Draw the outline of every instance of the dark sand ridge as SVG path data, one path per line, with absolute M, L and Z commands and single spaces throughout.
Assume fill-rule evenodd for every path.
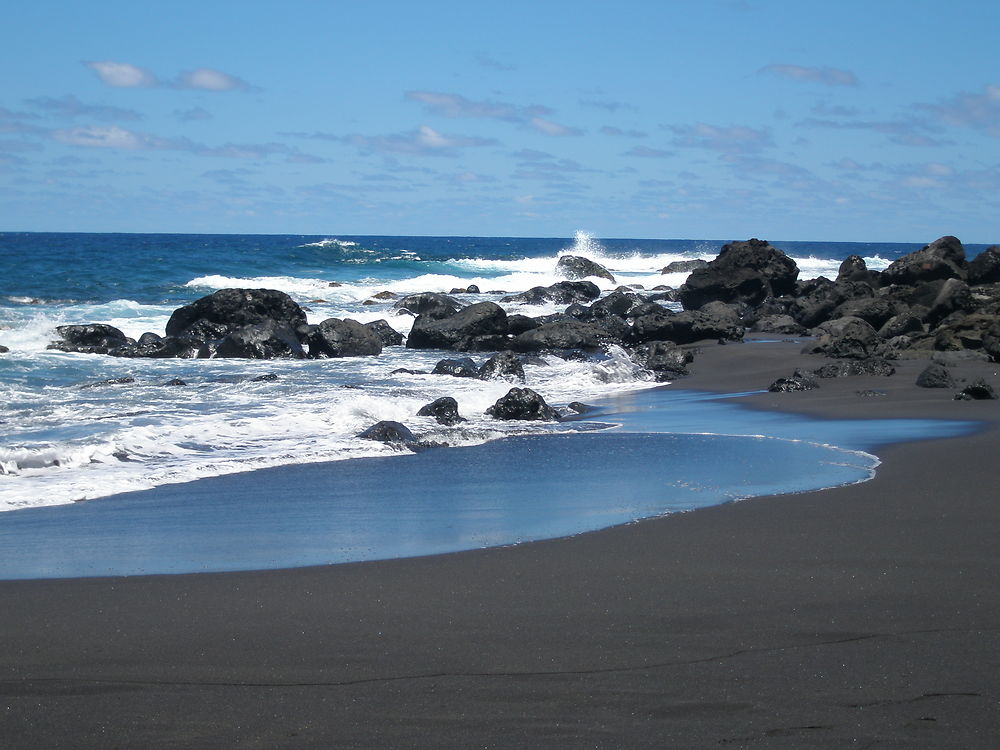
M 966 437 L 890 446 L 877 451 L 884 462 L 874 480 L 858 485 L 796 495 L 760 498 L 550 542 L 416 559 L 281 571 L 115 579 L 0 582 L 0 737 L 5 747 L 224 747 L 387 748 L 554 747 L 994 748 L 1000 724 L 1000 620 L 997 457 L 1000 402 L 957 402 L 950 392 L 912 387 L 921 362 L 899 362 L 895 377 L 824 380 L 815 392 L 748 395 L 749 405 L 837 417 L 930 417 L 983 420 L 985 429 Z M 823 359 L 798 356 L 798 344 L 706 346 L 680 388 L 736 392 L 761 388 L 800 365 L 817 366 Z M 997 387 L 996 365 L 969 363 L 955 369 L 963 378 L 984 375 Z M 871 388 L 886 395 L 858 396 Z

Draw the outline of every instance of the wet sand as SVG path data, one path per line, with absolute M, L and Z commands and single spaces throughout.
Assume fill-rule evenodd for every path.
M 9 748 L 245 748 L 702 747 L 837 748 L 994 748 L 1000 720 L 1000 522 L 997 475 L 999 402 L 954 402 L 952 390 L 918 389 L 912 383 L 924 363 L 900 362 L 895 376 L 822 380 L 817 391 L 743 396 L 749 406 L 841 418 L 920 417 L 982 421 L 982 429 L 964 437 L 891 445 L 877 451 L 883 463 L 872 482 L 815 492 L 760 498 L 547 542 L 421 558 L 279 571 L 175 576 L 0 582 L 0 736 Z M 824 360 L 798 355 L 798 344 L 704 346 L 688 378 L 672 387 L 732 393 L 760 389 L 799 366 L 815 367 Z M 957 375 L 1000 383 L 994 364 L 970 363 L 954 368 Z

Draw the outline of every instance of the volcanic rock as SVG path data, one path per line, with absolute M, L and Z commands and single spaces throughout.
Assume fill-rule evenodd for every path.
M 556 271 L 568 279 L 573 280 L 583 279 L 587 277 L 602 278 L 616 284 L 615 277 L 602 265 L 590 259 L 580 256 L 564 255 L 557 260 Z
M 508 327 L 506 312 L 498 305 L 492 302 L 481 302 L 467 307 L 453 314 L 444 317 L 436 318 L 423 313 L 417 317 L 407 338 L 406 344 L 407 348 L 423 349 L 428 348 L 469 350 L 483 350 L 486 346 L 477 346 L 477 342 L 483 337 L 502 337 L 507 335 Z
M 52 342 L 45 348 L 66 352 L 105 354 L 112 350 L 131 343 L 122 331 L 112 326 L 104 324 L 85 324 L 81 325 L 65 325 L 57 326 L 56 330 L 62 340 Z
M 281 327 L 293 331 L 306 324 L 306 315 L 299 305 L 288 295 L 277 290 L 232 288 L 220 290 L 174 311 L 167 323 L 165 331 L 168 336 L 188 337 L 204 341 L 221 339 L 231 332 L 271 321 Z
M 417 416 L 431 416 L 439 423 L 447 426 L 451 426 L 458 423 L 466 420 L 459 415 L 457 401 L 452 397 L 445 397 L 439 398 L 432 402 L 420 408 L 417 413 Z
M 548 406 L 539 394 L 528 388 L 512 388 L 505 396 L 497 400 L 495 404 L 486 410 L 486 414 L 502 420 L 558 421 L 560 417 L 556 410 Z
M 681 305 L 687 310 L 698 309 L 710 301 L 733 302 L 745 302 L 752 305 L 758 304 L 768 297 L 776 297 L 793 292 L 799 271 L 794 261 L 781 251 L 758 239 L 751 239 L 744 242 L 729 243 L 722 248 L 718 256 L 704 267 L 693 270 L 680 290 Z

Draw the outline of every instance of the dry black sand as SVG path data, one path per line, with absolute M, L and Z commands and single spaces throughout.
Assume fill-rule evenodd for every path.
M 839 417 L 933 417 L 982 420 L 984 429 L 965 437 L 886 446 L 876 479 L 863 484 L 796 495 L 761 498 L 559 540 L 427 558 L 279 571 L 178 576 L 0 582 L 0 748 L 713 748 L 994 748 L 1000 745 L 1000 512 L 998 401 L 953 401 L 953 392 L 913 387 L 922 362 L 901 362 L 894 377 L 824 380 L 816 391 L 748 396 L 749 406 Z M 816 358 L 798 356 L 795 343 L 706 346 L 681 388 L 736 392 L 760 388 Z M 955 369 L 961 377 L 985 376 L 997 387 L 996 365 L 969 363 Z

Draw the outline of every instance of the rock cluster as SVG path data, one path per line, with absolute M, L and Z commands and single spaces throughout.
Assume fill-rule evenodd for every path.
M 810 336 L 804 350 L 836 361 L 776 385 L 778 390 L 810 388 L 817 379 L 861 374 L 892 375 L 892 360 L 954 354 L 1000 361 L 1000 247 L 990 247 L 969 263 L 960 240 L 947 235 L 893 262 L 881 272 L 868 269 L 863 259 L 853 255 L 842 263 L 836 279 L 799 280 L 797 264 L 782 251 L 759 239 L 728 243 L 713 261 L 695 264 L 681 289 L 644 293 L 622 286 L 606 295 L 586 277 L 613 278 L 601 265 L 582 257 L 563 256 L 559 269 L 569 280 L 488 301 L 470 303 L 441 293 L 411 294 L 393 302 L 395 314 L 415 316 L 405 347 L 460 352 L 499 352 L 481 366 L 468 357 L 441 360 L 433 372 L 462 377 L 524 379 L 524 358 L 544 352 L 572 358 L 603 357 L 610 346 L 621 347 L 639 365 L 663 381 L 683 376 L 693 355 L 689 345 L 704 341 L 739 342 L 748 330 L 791 336 Z M 301 307 L 283 292 L 261 289 L 223 289 L 174 311 L 162 336 L 149 332 L 134 341 L 112 326 L 101 324 L 60 326 L 50 348 L 127 357 L 191 357 L 316 358 L 378 355 L 384 346 L 398 346 L 405 340 L 385 319 L 368 324 L 332 318 L 310 326 Z M 509 314 L 502 304 L 565 304 L 564 312 L 538 317 Z M 929 372 L 920 383 L 929 387 L 949 381 L 938 372 Z M 677 299 L 682 303 L 679 311 L 661 303 Z
M 266 359 L 281 358 L 319 358 L 378 355 L 385 345 L 400 344 L 403 337 L 384 320 L 363 324 L 353 320 L 331 318 L 310 326 L 301 307 L 284 292 L 265 289 L 223 289 L 175 310 L 166 324 L 164 336 L 147 331 L 137 340 L 130 339 L 119 329 L 103 324 L 67 325 L 56 328 L 60 338 L 47 348 L 70 352 L 97 353 L 121 357 L 176 358 L 210 357 Z

